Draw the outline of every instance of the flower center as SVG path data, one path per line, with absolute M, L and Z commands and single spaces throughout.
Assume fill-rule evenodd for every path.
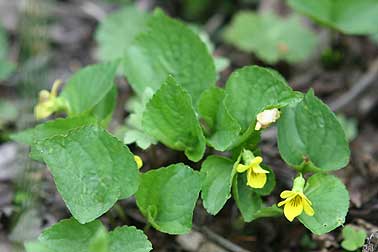
M 290 201 L 290 205 L 294 207 L 296 207 L 301 204 L 302 200 L 302 198 L 298 195 L 296 196 Z

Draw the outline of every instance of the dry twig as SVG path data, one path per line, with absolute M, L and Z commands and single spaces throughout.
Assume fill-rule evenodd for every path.
M 193 229 L 201 233 L 207 237 L 208 239 L 222 247 L 230 251 L 235 252 L 251 252 L 230 241 L 219 235 L 208 228 L 206 227 L 200 227 L 193 225 Z
M 378 58 L 373 61 L 368 70 L 350 90 L 341 96 L 333 102 L 329 104 L 332 110 L 334 111 L 338 111 L 350 103 L 356 98 L 373 83 L 378 77 Z

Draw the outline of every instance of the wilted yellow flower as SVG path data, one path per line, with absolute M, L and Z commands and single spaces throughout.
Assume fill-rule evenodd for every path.
M 248 158 L 243 158 L 245 163 L 249 163 L 246 165 L 240 164 L 236 167 L 236 171 L 240 173 L 246 172 L 247 170 L 246 176 L 247 174 L 247 185 L 253 188 L 263 188 L 266 183 L 267 179 L 267 175 L 266 174 L 270 172 L 264 169 L 259 165 L 261 164 L 263 160 L 261 156 L 254 157 L 252 153 L 252 152 L 244 150 L 243 157 L 248 156 L 246 157 Z M 247 159 L 249 160 L 244 160 Z
M 134 155 L 134 159 L 137 165 L 138 169 L 140 169 L 143 165 L 143 161 L 140 156 L 136 155 Z
M 305 182 L 304 178 L 300 174 L 294 181 L 292 190 L 287 190 L 283 191 L 279 196 L 285 200 L 278 203 L 278 207 L 284 206 L 284 215 L 290 222 L 294 220 L 294 218 L 302 214 L 303 210 L 308 216 L 313 216 L 315 212 L 312 206 L 312 202 L 304 195 L 303 190 Z
M 66 102 L 62 99 L 57 97 L 57 95 L 58 89 L 62 82 L 60 80 L 56 80 L 58 81 L 55 81 L 52 88 L 50 93 L 48 90 L 41 90 L 39 93 L 39 98 L 38 103 L 34 108 L 34 113 L 37 120 L 43 119 L 48 117 L 55 112 L 59 111 L 64 110 L 67 108 Z
M 274 109 L 268 109 L 261 112 L 256 116 L 257 121 L 256 123 L 255 130 L 259 130 L 262 128 L 266 128 L 270 126 L 270 125 L 278 120 L 280 116 L 280 111 L 276 108 L 272 108 Z

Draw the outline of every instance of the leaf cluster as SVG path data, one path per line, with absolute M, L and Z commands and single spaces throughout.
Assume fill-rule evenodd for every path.
M 305 192 L 313 204 L 316 216 L 310 217 L 302 214 L 298 219 L 315 234 L 326 233 L 343 224 L 349 205 L 349 195 L 341 181 L 326 172 L 343 168 L 349 161 L 349 147 L 342 127 L 331 110 L 310 91 L 305 94 L 293 90 L 279 73 L 272 69 L 256 66 L 247 66 L 232 72 L 223 89 L 216 86 L 216 73 L 214 60 L 205 44 L 195 32 L 186 25 L 165 15 L 162 11 L 158 10 L 151 15 L 140 19 L 141 32 L 130 33 L 131 39 L 125 40 L 129 45 L 121 48 L 116 57 L 106 53 L 112 61 L 86 67 L 80 70 L 69 79 L 59 96 L 68 103 L 67 118 L 49 121 L 13 136 L 15 140 L 31 145 L 31 157 L 46 163 L 53 176 L 58 190 L 75 220 L 63 221 L 42 234 L 38 243 L 29 246 L 29 252 L 46 249 L 53 251 L 65 239 L 70 240 L 73 226 L 90 230 L 82 232 L 89 235 L 79 244 L 72 243 L 67 251 L 91 251 L 91 246 L 101 247 L 105 251 L 119 251 L 119 243 L 131 241 L 139 231 L 121 228 L 109 233 L 99 230 L 100 224 L 94 220 L 105 213 L 119 200 L 135 196 L 138 208 L 151 225 L 162 232 L 173 234 L 181 234 L 189 232 L 192 226 L 192 215 L 200 193 L 206 211 L 214 215 L 218 213 L 232 195 L 245 221 L 281 215 L 282 211 L 274 205 L 266 206 L 262 199 L 274 190 L 276 180 L 273 170 L 263 163 L 263 168 L 269 171 L 267 182 L 263 188 L 258 189 L 247 187 L 245 174 L 237 174 L 235 168 L 241 161 L 241 151 L 246 148 L 256 155 L 263 155 L 258 147 L 261 132 L 255 129 L 257 115 L 267 109 L 278 108 L 282 113 L 277 125 L 279 151 L 283 159 L 290 167 L 304 173 L 309 172 L 314 173 L 308 180 Z M 144 141 L 146 149 L 152 143 L 159 142 L 174 150 L 183 151 L 189 160 L 196 162 L 204 159 L 206 149 L 213 149 L 224 154 L 206 157 L 199 172 L 181 162 L 142 173 L 138 170 L 133 155 L 126 145 L 105 129 L 112 116 L 117 95 L 114 80 L 119 66 L 129 81 L 138 98 L 144 102 L 136 108 L 135 126 L 144 138 L 148 136 L 150 140 Z M 150 246 L 144 242 L 138 249 L 149 252 Z M 128 233 L 121 238 L 119 232 Z

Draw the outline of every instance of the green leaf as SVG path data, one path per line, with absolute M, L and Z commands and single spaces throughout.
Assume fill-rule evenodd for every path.
M 226 84 L 226 90 L 225 103 L 226 107 L 230 113 L 240 124 L 243 132 L 251 126 L 254 128 L 257 114 L 265 109 L 275 107 L 281 107 L 286 105 L 296 99 L 298 99 L 296 95 L 279 74 L 273 70 L 266 68 L 255 66 L 250 66 L 237 70 L 231 75 Z
M 17 107 L 14 103 L 4 99 L 0 98 L 0 131 L 4 125 L 9 122 L 15 121 L 17 118 L 19 113 Z
M 199 161 L 202 157 L 206 147 L 206 143 L 200 125 L 193 108 L 190 96 L 182 87 L 177 84 L 174 78 L 169 77 L 147 104 L 143 115 L 142 124 L 145 131 L 150 135 L 169 147 L 176 150 L 185 151 L 186 156 L 193 161 Z
M 334 176 L 322 173 L 317 173 L 309 178 L 304 189 L 304 193 L 312 203 L 312 206 L 315 212 L 314 216 L 309 216 L 303 213 L 299 216 L 299 220 L 310 230 L 314 233 L 320 235 L 331 231 L 344 223 L 349 206 L 349 195 L 343 183 L 339 179 Z
M 41 244 L 37 242 L 27 242 L 25 245 L 26 252 L 54 252 L 56 251 L 52 251 L 48 248 L 47 248 Z
M 233 118 L 227 110 L 223 102 L 225 94 L 224 90 L 216 87 L 212 87 L 202 93 L 199 101 L 198 110 L 205 123 L 206 123 L 205 128 L 208 132 L 208 143 L 217 150 L 222 151 L 226 150 L 232 143 L 239 134 L 241 130 L 241 128 L 237 121 Z
M 8 41 L 5 30 L 3 28 L 0 23 L 0 80 L 3 80 L 8 78 L 11 73 L 15 70 L 15 65 L 12 63 L 7 59 L 9 50 L 8 45 Z
M 116 106 L 117 96 L 117 90 L 116 86 L 113 86 L 112 88 L 106 95 L 93 109 L 92 113 L 97 119 L 103 123 L 104 127 L 110 122 L 112 118 L 113 112 Z
M 73 117 L 65 119 L 61 118 L 54 120 L 38 125 L 34 128 L 28 129 L 11 135 L 11 139 L 18 142 L 30 145 L 34 145 L 37 141 L 41 141 L 45 139 L 50 138 L 54 136 L 67 134 L 71 130 L 84 126 L 89 125 L 94 125 L 98 122 L 95 118 L 86 116 L 79 116 L 77 117 Z
M 201 178 L 200 174 L 189 167 L 181 163 L 171 165 L 167 167 L 149 171 L 141 176 L 141 183 L 138 191 L 136 194 L 136 199 L 138 207 L 142 213 L 148 220 L 149 223 L 159 231 L 171 234 L 182 234 L 187 233 L 191 230 L 192 224 L 193 211 L 197 201 L 201 187 Z
M 255 214 L 260 210 L 262 206 L 262 202 L 261 198 L 251 187 L 247 186 L 246 174 L 244 173 L 242 174 L 238 174 L 234 177 L 233 188 L 233 196 L 238 207 L 245 222 L 250 222 L 255 219 Z
M 26 252 L 148 252 L 152 250 L 151 244 L 147 239 L 143 232 L 133 227 L 124 226 L 116 229 L 108 233 L 100 221 L 95 221 L 83 225 L 72 219 L 66 219 L 44 230 L 38 239 L 38 241 L 25 243 Z
M 143 113 L 145 110 L 146 105 L 151 98 L 153 94 L 153 90 L 149 88 L 146 88 L 144 93 L 142 97 L 134 97 L 130 98 L 127 104 L 127 109 L 130 114 L 126 121 L 124 139 L 124 144 L 130 144 L 135 142 L 139 147 L 143 149 L 147 149 L 151 145 L 157 143 L 157 140 L 153 137 L 149 135 L 143 130 L 142 123 Z
M 100 229 L 104 228 L 103 227 L 100 221 L 95 221 L 82 225 L 73 219 L 66 219 L 44 230 L 38 239 L 38 242 L 36 242 L 32 245 L 26 245 L 27 252 L 39 252 L 39 250 L 34 250 L 34 248 L 43 248 L 50 252 L 74 252 L 79 251 L 83 252 L 87 252 L 92 239 Z
M 337 119 L 342 127 L 345 133 L 346 137 L 349 142 L 353 141 L 358 135 L 358 123 L 356 119 L 354 118 L 348 118 L 341 114 L 339 115 L 337 115 Z
M 6 32 L 2 25 L 0 23 L 0 59 L 5 59 L 7 56 L 9 50 L 8 47 L 8 41 Z
M 71 117 L 65 119 L 61 118 L 38 125 L 34 128 L 28 129 L 11 135 L 11 139 L 18 142 L 26 144 L 31 145 L 30 156 L 33 159 L 39 161 L 43 161 L 43 159 L 36 147 L 36 143 L 45 139 L 58 135 L 63 135 L 67 133 L 71 130 L 84 126 L 91 125 L 96 125 L 97 121 L 94 117 L 86 116 L 80 116 L 76 117 Z
M 0 80 L 4 80 L 8 78 L 16 69 L 16 65 L 12 63 L 11 63 L 4 59 L 0 59 Z
M 204 206 L 210 214 L 215 215 L 221 210 L 226 202 L 230 197 L 232 182 L 231 184 L 232 178 L 231 180 L 232 175 L 234 162 L 232 160 L 222 157 L 213 155 L 208 157 L 202 164 L 201 171 L 200 171 L 204 180 L 202 184 L 202 188 L 201 197 L 202 197 Z
M 104 61 L 110 61 L 125 57 L 125 55 L 127 50 L 136 36 L 146 28 L 146 22 L 148 19 L 148 15 L 132 5 L 129 5 L 118 11 L 112 13 L 103 20 L 101 22 L 96 32 L 96 40 L 99 46 L 98 57 Z
M 143 131 L 144 130 L 136 129 L 131 129 L 127 128 L 124 137 L 124 143 L 127 144 L 136 143 L 137 146 L 144 150 L 148 149 L 151 145 L 156 144 L 157 142 L 155 138 L 150 136 Z
M 125 226 L 117 228 L 109 233 L 110 247 L 109 252 L 148 252 L 152 250 L 152 245 L 148 240 L 146 236 L 142 231 L 137 229 L 134 227 L 129 227 Z
M 70 109 L 69 114 L 71 116 L 92 110 L 96 105 L 100 103 L 111 90 L 114 85 L 114 78 L 119 62 L 115 62 L 88 66 L 80 70 L 69 79 L 60 96 L 64 98 L 68 101 Z
M 325 104 L 314 95 L 313 91 L 309 91 L 301 102 L 283 109 L 278 124 L 278 145 L 282 158 L 290 165 L 300 170 L 315 167 L 322 170 L 335 170 L 346 166 L 349 160 L 350 150 L 343 129 L 335 116 Z
M 209 54 L 213 56 L 216 72 L 219 73 L 226 69 L 230 64 L 230 60 L 227 58 L 221 56 L 215 55 L 214 56 L 215 46 L 213 43 L 210 39 L 209 35 L 203 28 L 202 30 L 200 26 L 190 25 L 190 29 L 191 29 L 199 36 L 202 41 L 206 46 L 209 52 Z
M 128 197 L 135 193 L 139 184 L 139 175 L 137 167 L 132 154 L 127 147 L 120 142 L 103 129 L 95 126 L 86 126 L 69 132 L 65 135 L 61 135 L 53 137 L 38 143 L 37 148 L 51 171 L 55 181 L 57 188 L 71 213 L 81 223 L 86 223 L 91 221 L 100 216 L 111 208 L 118 199 L 123 199 Z
M 352 0 L 308 0 L 304 1 L 300 0 L 288 0 L 289 5 L 297 11 L 309 16 L 319 22 L 345 33 L 360 35 L 378 33 L 378 26 L 376 25 L 378 22 L 378 2 L 375 0 L 358 0 L 360 1 Z
M 260 14 L 250 11 L 240 11 L 233 19 L 231 24 L 225 29 L 224 37 L 227 42 L 245 51 L 254 53 L 263 60 L 271 64 L 278 62 L 280 60 L 285 60 L 291 63 L 302 61 L 306 59 L 311 55 L 315 48 L 317 43 L 317 38 L 315 34 L 301 24 L 299 17 L 295 16 L 291 16 L 288 18 L 282 18 L 270 12 Z
M 107 230 L 103 227 L 104 228 L 99 228 L 96 233 L 91 240 L 88 247 L 89 252 L 109 252 L 109 243 Z
M 343 240 L 341 244 L 341 246 L 345 249 L 349 251 L 354 251 L 360 248 L 364 245 L 367 235 L 365 231 L 362 229 L 360 229 L 351 225 L 348 225 L 343 228 L 342 233 L 344 239 Z
M 180 22 L 168 17 L 160 11 L 155 11 L 154 15 L 147 21 L 147 31 L 138 35 L 129 49 L 124 64 L 126 75 L 131 85 L 138 95 L 142 95 L 146 88 L 150 87 L 156 92 L 169 75 L 173 75 L 177 80 L 177 82 L 185 88 L 192 97 L 195 104 L 201 93 L 206 89 L 215 84 L 216 74 L 213 60 L 205 45 L 197 35 L 189 28 Z

